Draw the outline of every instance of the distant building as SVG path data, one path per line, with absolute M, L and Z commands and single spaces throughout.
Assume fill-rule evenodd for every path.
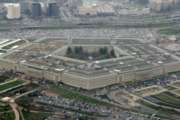
M 176 8 L 180 8 L 180 0 L 174 0 L 175 2 L 174 3 Z
M 80 8 L 79 6 L 78 13 L 80 15 L 85 15 L 92 16 L 97 15 L 96 7 L 85 6 L 81 6 Z
M 21 16 L 21 8 L 19 3 L 7 3 L 3 5 L 6 7 L 7 12 L 6 17 L 9 19 L 19 19 Z
M 0 5 L 0 17 L 2 18 L 3 16 L 3 19 L 5 15 L 6 17 L 6 10 L 4 5 Z
M 57 3 L 48 3 L 47 14 L 47 15 L 51 17 L 55 17 L 59 16 L 59 5 L 58 7 Z
M 42 16 L 42 8 L 40 3 L 32 3 L 31 10 L 31 14 L 33 18 L 39 17 Z
M 81 15 L 87 15 L 92 16 L 96 15 L 101 16 L 111 16 L 115 14 L 115 11 L 112 5 L 106 4 L 87 4 L 87 5 L 85 4 L 81 6 L 80 6 L 78 10 L 78 14 Z
M 175 2 L 175 4 L 180 4 L 180 0 L 174 0 Z
M 170 10 L 174 8 L 175 4 L 175 2 L 178 0 L 150 0 L 150 7 L 152 11 L 158 12 Z
M 105 4 L 104 5 L 100 5 L 97 9 L 97 15 L 102 16 L 110 16 L 114 15 L 115 11 L 113 7 L 111 6 L 113 5 Z
M 30 12 L 30 3 L 27 1 L 22 1 L 21 3 L 20 1 L 21 9 L 21 13 L 28 14 L 29 16 Z

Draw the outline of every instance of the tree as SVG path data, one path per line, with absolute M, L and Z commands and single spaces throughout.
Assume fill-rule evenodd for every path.
M 80 45 L 79 50 L 79 52 L 82 53 L 84 53 L 83 49 Z
M 115 52 L 113 49 L 110 51 L 110 56 L 112 57 L 116 57 Z
M 79 50 L 80 52 L 79 47 L 75 47 L 74 50 L 75 54 L 79 54 Z
M 67 56 L 71 55 L 73 51 L 72 51 L 71 47 L 68 47 L 66 53 Z
M 107 54 L 108 52 L 108 48 L 106 47 L 102 48 L 100 48 L 99 51 L 100 54 L 103 55 Z
M 79 47 L 75 47 L 74 50 L 75 54 L 79 54 L 83 53 L 83 49 L 80 45 Z

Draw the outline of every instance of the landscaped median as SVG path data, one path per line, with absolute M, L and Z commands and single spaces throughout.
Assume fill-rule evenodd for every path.
M 8 91 L 22 86 L 28 84 L 28 82 L 22 80 L 18 80 L 14 79 L 16 80 L 11 80 L 4 83 L 1 83 L 0 86 L 0 94 L 1 94 Z

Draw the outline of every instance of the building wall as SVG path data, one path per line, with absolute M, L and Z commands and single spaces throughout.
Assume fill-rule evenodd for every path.
M 164 11 L 172 9 L 175 5 L 173 4 L 175 4 L 175 0 L 150 0 L 150 6 L 151 10 L 157 12 Z
M 29 67 L 25 64 L 18 64 L 14 62 L 6 60 L 0 60 L 0 69 L 11 70 L 22 72 L 30 76 L 38 78 L 43 78 L 48 80 L 59 81 L 60 81 L 65 84 L 72 86 L 89 90 L 97 88 L 99 88 L 114 84 L 127 82 L 130 81 L 140 80 L 151 79 L 152 77 L 172 72 L 180 71 L 180 62 L 177 62 L 159 66 L 143 70 L 136 71 L 132 71 L 121 73 L 122 74 L 110 73 L 105 75 L 99 76 L 92 76 L 88 78 L 65 72 L 56 72 L 48 70 L 44 70 L 37 68 Z
M 19 19 L 21 16 L 21 9 L 20 4 L 10 3 L 9 4 L 5 4 L 6 10 L 7 8 L 7 13 L 6 17 L 9 19 Z
M 61 73 L 57 73 L 56 71 L 56 73 L 52 71 L 44 71 L 43 78 L 46 78 L 47 80 L 60 81 L 61 81 Z
M 119 75 L 123 76 L 122 77 L 122 80 L 119 82 L 124 82 L 122 83 L 130 81 L 135 80 L 135 72 L 133 71 L 128 71 L 130 72 L 125 72 Z
M 150 79 L 155 76 L 157 76 L 163 74 L 163 68 L 161 66 L 157 66 L 157 67 L 145 69 L 145 70 L 136 71 L 136 76 L 135 80 L 143 80 Z
M 42 8 L 40 3 L 32 3 L 31 10 L 32 17 L 35 17 L 33 18 L 38 17 L 42 16 Z
M 87 88 L 90 89 L 101 88 L 109 85 L 116 84 L 117 84 L 117 76 L 114 74 L 110 74 L 108 75 L 97 77 L 95 77 L 91 79 L 88 81 L 88 85 Z
M 62 76 L 62 82 L 68 85 L 80 88 L 88 89 L 88 81 L 90 81 L 86 78 L 81 77 L 67 73 L 64 73 Z
M 30 76 L 38 78 L 43 78 L 43 71 L 38 69 L 35 69 L 31 67 L 27 66 L 23 64 L 20 64 L 18 67 L 18 71 L 26 74 L 29 76 Z

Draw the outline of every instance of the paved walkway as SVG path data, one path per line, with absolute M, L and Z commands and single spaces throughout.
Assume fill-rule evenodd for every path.
M 9 104 L 14 112 L 15 116 L 15 120 L 20 120 L 20 115 L 17 107 L 19 106 L 15 103 L 9 103 Z
M 14 99 L 10 97 L 5 97 L 1 99 L 2 101 L 8 103 L 12 109 L 13 113 L 14 111 L 15 119 L 13 120 L 20 120 L 20 115 L 18 109 L 18 105 L 16 104 Z

